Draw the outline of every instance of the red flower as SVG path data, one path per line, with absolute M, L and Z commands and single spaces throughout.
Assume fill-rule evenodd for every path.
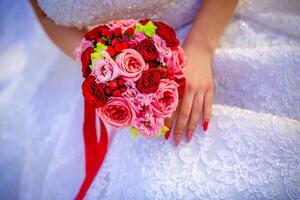
M 115 36 L 118 37 L 122 35 L 122 29 L 118 27 L 117 29 L 116 27 L 113 31 Z
M 176 82 L 180 85 L 178 86 L 177 90 L 178 88 L 179 99 L 181 99 L 183 97 L 185 89 L 186 83 L 186 78 L 177 79 L 176 77 L 175 82 Z
M 147 38 L 141 41 L 137 44 L 136 50 L 141 54 L 145 61 L 156 60 L 157 60 L 158 53 L 156 48 L 152 39 L 149 39 Z
M 129 35 L 133 35 L 134 33 L 134 29 L 132 28 L 128 28 L 127 31 L 128 36 Z
M 143 25 L 147 24 L 150 20 L 151 19 L 145 18 L 147 19 L 142 19 L 138 22 L 141 23 Z
M 84 78 L 88 77 L 91 72 L 91 70 L 89 66 L 91 62 L 91 53 L 95 52 L 93 47 L 88 47 L 81 55 L 82 71 L 82 75 Z
M 148 70 L 144 71 L 143 71 L 142 75 L 137 82 L 137 84 L 136 85 L 138 90 L 142 93 L 147 93 L 145 94 L 152 93 L 153 93 L 157 91 L 160 81 L 160 75 L 159 71 L 155 68 L 149 68 Z
M 95 81 L 95 77 L 91 75 L 87 78 L 85 79 L 82 85 L 83 97 L 84 95 L 85 100 L 96 108 L 98 107 L 102 107 L 107 101 L 107 98 L 104 91 L 104 84 L 96 83 Z
M 176 34 L 173 28 L 172 28 L 166 24 L 162 22 L 154 22 L 155 26 L 157 26 L 156 34 L 166 41 L 168 47 L 172 47 L 180 45 L 179 44 L 179 42 L 177 38 L 176 39 Z
M 111 43 L 113 47 L 114 46 L 115 46 L 120 43 L 119 39 L 118 38 L 114 38 Z
M 85 39 L 90 41 L 95 40 L 100 37 L 100 36 L 104 30 L 108 30 L 108 27 L 107 27 L 103 25 L 99 26 L 86 33 L 84 36 Z
M 114 32 L 110 31 L 106 34 L 106 38 L 108 39 L 112 39 L 113 37 L 113 33 Z
M 119 43 L 120 44 L 116 44 L 115 47 L 115 51 L 118 53 L 120 53 L 123 49 L 122 45 Z
M 115 49 L 111 46 L 109 46 L 106 51 L 108 52 L 111 57 L 112 57 L 116 54 Z

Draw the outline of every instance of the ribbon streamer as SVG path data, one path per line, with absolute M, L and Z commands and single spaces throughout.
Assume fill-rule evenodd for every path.
M 104 160 L 105 156 L 107 152 L 108 144 L 108 137 L 107 130 L 102 120 L 100 118 L 100 122 L 101 132 L 100 141 L 97 141 L 96 122 L 96 115 L 94 107 L 85 102 L 84 109 L 83 135 L 85 144 L 85 167 L 86 169 L 85 174 L 85 178 L 76 197 L 75 196 L 75 200 L 82 200 L 85 196 Z

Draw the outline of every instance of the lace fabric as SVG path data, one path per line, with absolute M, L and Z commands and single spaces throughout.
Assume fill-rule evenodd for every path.
M 146 142 L 142 137 L 135 140 L 131 138 L 128 130 L 120 131 L 115 137 L 104 165 L 85 199 L 220 199 L 299 199 L 300 195 L 299 157 L 300 149 L 300 125 L 298 121 L 267 114 L 258 114 L 254 112 L 226 106 L 215 105 L 213 109 L 213 118 L 209 131 L 205 134 L 200 128 L 196 131 L 195 136 L 189 144 L 183 142 L 177 150 L 171 142 L 166 142 L 163 138 Z

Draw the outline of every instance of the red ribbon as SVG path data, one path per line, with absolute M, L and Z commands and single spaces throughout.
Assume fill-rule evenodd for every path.
M 97 139 L 96 122 L 96 115 L 94 107 L 85 102 L 84 109 L 83 135 L 85 144 L 85 158 L 86 162 L 85 165 L 86 167 L 85 178 L 77 195 L 75 200 L 82 200 L 87 192 L 104 160 L 105 156 L 107 152 L 108 144 L 108 138 L 107 131 L 104 124 L 100 118 L 101 133 L 100 139 L 99 143 Z

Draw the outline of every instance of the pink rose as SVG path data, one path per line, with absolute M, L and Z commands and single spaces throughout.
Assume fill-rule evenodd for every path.
M 153 115 L 153 113 L 149 112 L 146 111 L 139 114 L 135 122 L 134 121 L 134 126 L 138 131 L 141 134 L 148 138 L 152 138 L 156 136 L 159 131 L 163 128 L 164 122 L 163 118 L 162 117 Z
M 108 23 L 106 26 L 108 26 L 110 29 L 121 28 L 123 33 L 129 28 L 133 28 L 134 29 L 137 22 L 135 20 L 131 19 L 123 19 L 119 20 L 114 20 Z
M 96 109 L 98 115 L 106 122 L 115 127 L 120 128 L 124 128 L 130 126 L 134 120 L 135 116 L 135 115 L 127 101 L 123 98 L 119 97 L 111 97 L 106 104 L 102 107 Z
M 96 77 L 96 82 L 100 83 L 104 83 L 111 80 L 115 79 L 118 75 L 118 67 L 116 63 L 115 62 L 106 51 L 104 51 L 101 53 L 104 57 L 103 59 L 99 59 L 95 60 L 93 67 L 92 74 L 93 75 Z
M 172 52 L 170 48 L 166 46 L 166 41 L 162 39 L 157 35 L 154 35 L 153 37 L 154 45 L 155 45 L 159 55 L 158 56 L 159 61 L 164 65 L 168 65 L 172 56 Z
M 149 69 L 141 55 L 135 50 L 133 49 L 125 49 L 119 54 L 117 56 L 115 60 L 119 67 L 119 71 L 121 78 L 122 76 L 125 80 L 128 79 L 132 79 L 135 81 L 139 79 L 142 74 L 142 71 Z
M 173 49 L 172 50 L 172 56 L 170 60 L 169 66 L 174 69 L 174 76 L 179 79 L 184 77 L 185 73 L 185 68 L 187 64 L 187 59 L 182 48 L 179 46 Z
M 80 46 L 75 49 L 73 53 L 73 55 L 74 55 L 77 62 L 81 62 L 81 56 L 82 52 L 84 52 L 88 47 L 92 47 L 93 45 L 94 44 L 90 41 L 87 41 L 84 37 L 81 41 L 81 42 Z
M 178 104 L 179 97 L 177 87 L 179 86 L 175 81 L 166 79 L 162 79 L 160 83 L 159 87 L 154 96 L 154 103 L 152 103 L 153 114 L 154 113 L 159 116 L 166 117 L 171 117 L 171 114 L 175 111 Z

